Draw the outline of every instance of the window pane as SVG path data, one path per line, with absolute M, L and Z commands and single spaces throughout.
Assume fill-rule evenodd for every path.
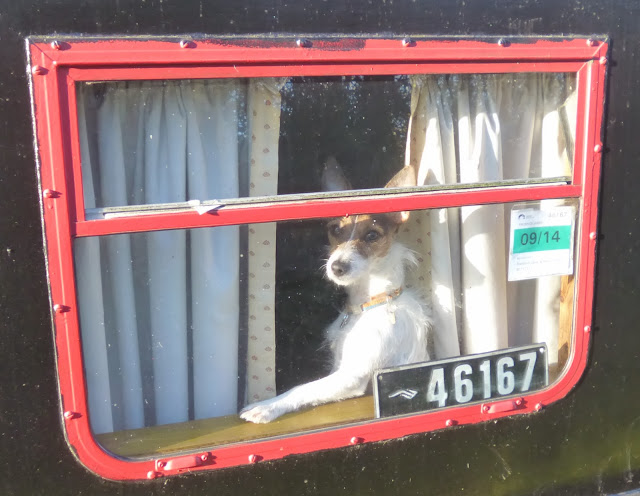
M 522 204 L 503 204 L 372 215 L 358 215 L 342 219 L 310 220 L 84 238 L 74 241 L 81 328 L 92 428 L 105 448 L 124 456 L 139 456 L 252 439 L 374 418 L 371 380 L 375 371 L 420 362 L 494 352 L 537 343 L 544 348 L 551 382 L 559 376 L 569 356 L 573 314 L 573 284 L 577 201 L 547 200 Z M 256 424 L 241 419 L 237 413 L 248 404 L 266 400 L 317 379 L 324 382 L 319 389 L 296 389 L 292 408 L 281 404 L 279 421 Z M 495 395 L 513 394 L 506 371 Z M 270 410 L 245 414 L 252 421 L 272 420 Z M 473 402 L 468 384 L 462 381 L 456 397 Z M 471 365 L 462 363 L 457 379 L 471 381 L 465 372 Z M 509 368 L 509 356 L 497 365 Z M 445 401 L 440 407 L 455 406 Z
M 567 177 L 571 175 L 576 121 L 576 74 L 526 73 L 508 74 L 317 77 L 93 83 L 79 84 L 79 120 L 85 205 L 91 217 L 105 213 L 94 209 L 202 201 L 320 192 L 327 189 L 365 189 L 382 187 L 392 172 L 407 164 L 415 165 L 418 185 L 442 185 Z M 324 167 L 339 162 L 347 180 L 322 185 Z

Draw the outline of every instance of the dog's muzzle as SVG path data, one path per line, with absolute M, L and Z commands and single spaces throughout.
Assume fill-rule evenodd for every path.
M 337 277 L 341 277 L 348 273 L 351 269 L 351 263 L 339 260 L 331 262 L 331 270 L 333 274 Z

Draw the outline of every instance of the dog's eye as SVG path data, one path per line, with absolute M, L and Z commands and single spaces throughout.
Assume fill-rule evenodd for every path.
M 373 242 L 379 239 L 380 235 L 377 231 L 373 230 L 370 230 L 365 236 L 365 240 L 368 242 Z

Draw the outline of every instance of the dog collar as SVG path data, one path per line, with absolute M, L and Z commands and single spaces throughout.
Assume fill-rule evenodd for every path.
M 382 293 L 378 295 L 373 296 L 369 301 L 359 306 L 360 311 L 364 312 L 371 309 L 388 303 L 396 299 L 402 294 L 403 290 L 402 288 L 398 288 L 390 293 Z
M 369 301 L 357 306 L 355 306 L 345 311 L 340 327 L 344 327 L 352 315 L 359 314 L 377 307 L 383 305 L 387 304 L 396 299 L 402 294 L 403 290 L 402 288 L 398 288 L 390 293 L 382 293 L 371 297 Z

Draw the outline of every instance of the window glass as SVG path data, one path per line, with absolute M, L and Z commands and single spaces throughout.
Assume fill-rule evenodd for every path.
M 576 117 L 576 75 L 560 73 L 524 73 L 520 74 L 422 75 L 318 77 L 79 83 L 78 109 L 85 208 L 89 218 L 101 218 L 107 212 L 130 206 L 208 202 L 318 192 L 323 169 L 337 160 L 350 180 L 349 189 L 379 188 L 393 171 L 412 163 L 418 170 L 417 185 L 426 186 L 550 179 L 571 179 Z
M 325 219 L 77 238 L 74 247 L 82 342 L 89 401 L 90 423 L 100 443 L 108 450 L 123 456 L 142 456 L 289 433 L 376 417 L 371 385 L 374 372 L 412 363 L 464 357 L 536 344 L 545 349 L 545 368 L 551 382 L 558 377 L 568 357 L 573 313 L 573 286 L 577 200 L 547 200 L 540 202 L 489 205 Z M 249 404 L 266 400 L 331 374 L 347 370 L 325 389 L 348 387 L 342 395 L 323 394 L 316 402 L 305 397 L 278 419 L 267 418 L 274 412 L 249 410 L 243 417 L 263 424 L 244 421 L 238 413 Z M 515 394 L 506 382 L 497 397 Z M 461 404 L 477 401 L 460 391 Z M 353 361 L 352 346 L 357 347 L 360 362 Z M 452 403 L 436 403 L 430 407 L 456 406 Z

